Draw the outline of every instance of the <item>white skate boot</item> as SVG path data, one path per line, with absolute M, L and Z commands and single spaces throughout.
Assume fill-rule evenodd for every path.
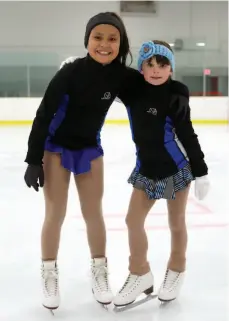
M 59 288 L 59 284 L 58 269 L 56 261 L 43 261 L 42 264 L 41 268 L 42 278 L 43 298 L 42 303 L 44 307 L 48 309 L 53 310 L 58 308 L 60 303 Z
M 91 274 L 92 280 L 92 290 L 95 300 L 100 303 L 103 305 L 107 305 L 111 303 L 113 299 L 113 295 L 109 284 L 108 275 L 108 268 L 106 258 L 96 258 L 92 260 Z
M 158 295 L 158 299 L 163 302 L 168 302 L 176 299 L 179 294 L 184 278 L 184 272 L 176 272 L 171 270 L 167 270 L 165 276 L 164 280 L 159 290 Z
M 141 276 L 130 274 L 129 275 L 126 281 L 121 289 L 114 299 L 113 302 L 116 307 L 120 307 L 130 305 L 143 293 L 150 297 L 149 295 L 154 292 L 154 278 L 152 273 L 150 272 L 149 272 Z M 137 303 L 133 305 L 136 306 L 148 300 L 144 299 L 137 302 L 136 302 Z

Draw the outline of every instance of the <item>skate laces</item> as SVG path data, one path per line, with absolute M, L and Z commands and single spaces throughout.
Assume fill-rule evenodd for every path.
M 57 268 L 56 268 L 52 270 L 45 270 L 43 267 L 42 269 L 42 275 L 44 282 L 44 292 L 46 296 L 54 296 L 57 294 L 58 288 L 58 272 Z
M 178 272 L 174 272 L 167 270 L 166 273 L 165 278 L 163 284 L 163 288 L 169 290 L 176 286 L 179 280 L 180 273 Z
M 95 282 L 101 291 L 107 291 L 109 290 L 108 275 L 108 270 L 107 266 L 103 265 L 102 266 L 94 267 L 93 265 L 92 270 L 92 274 L 94 278 Z
M 120 293 L 121 293 L 125 290 L 129 290 L 135 283 L 139 278 L 138 276 L 131 274 L 129 274 L 123 286 L 119 292 Z

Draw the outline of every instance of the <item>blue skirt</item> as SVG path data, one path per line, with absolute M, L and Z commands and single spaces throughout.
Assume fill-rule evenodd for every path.
M 185 188 L 195 179 L 192 174 L 190 165 L 188 163 L 184 168 L 180 169 L 177 173 L 169 177 L 162 179 L 155 180 L 149 179 L 145 177 L 138 172 L 136 168 L 132 172 L 128 180 L 128 183 L 132 184 L 134 188 L 142 190 L 146 192 L 148 199 L 175 199 L 175 193 Z
M 103 150 L 101 146 L 82 149 L 83 150 L 70 150 L 55 144 L 50 141 L 50 137 L 49 136 L 46 140 L 45 145 L 45 150 L 51 152 L 55 153 L 59 153 L 61 156 L 61 164 L 63 167 L 71 172 L 76 175 L 82 174 L 90 171 L 91 169 L 91 161 L 92 161 L 97 158 L 104 155 L 104 154 Z

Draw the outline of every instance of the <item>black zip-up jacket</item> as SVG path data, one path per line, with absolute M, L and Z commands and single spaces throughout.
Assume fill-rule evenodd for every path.
M 208 169 L 204 159 L 204 155 L 199 144 L 197 136 L 194 131 L 190 117 L 189 96 L 188 88 L 183 84 L 177 81 L 170 80 L 164 84 L 159 86 L 154 86 L 148 83 L 144 83 L 144 85 L 139 87 L 139 92 L 127 100 L 123 100 L 124 104 L 129 106 L 127 108 L 132 131 L 132 136 L 136 145 L 137 155 L 137 168 L 142 175 L 152 179 L 159 179 L 171 176 L 189 163 L 194 177 L 200 177 L 208 174 Z
M 77 150 L 89 147 L 98 146 L 100 131 L 102 127 L 107 113 L 116 96 L 122 97 L 121 92 L 125 92 L 125 97 L 129 97 L 132 93 L 130 89 L 135 90 L 138 86 L 138 81 L 143 82 L 143 78 L 136 70 L 126 67 L 116 60 L 109 64 L 104 66 L 97 62 L 88 55 L 86 57 L 78 59 L 74 62 L 66 65 L 53 77 L 47 89 L 34 119 L 28 142 L 28 151 L 25 161 L 29 164 L 38 165 L 42 164 L 45 142 L 48 135 L 53 143 L 72 150 Z

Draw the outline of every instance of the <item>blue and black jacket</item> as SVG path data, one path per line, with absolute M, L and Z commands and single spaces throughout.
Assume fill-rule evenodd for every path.
M 208 174 L 208 169 L 197 136 L 193 128 L 190 115 L 189 96 L 189 90 L 184 84 L 170 79 L 165 84 L 158 86 L 154 86 L 148 83 L 144 83 L 144 85 L 138 89 L 138 93 L 132 96 L 130 102 L 130 96 L 127 100 L 123 100 L 124 104 L 129 106 L 127 109 L 130 122 L 133 140 L 136 146 L 137 161 L 136 168 L 142 175 L 152 179 L 161 179 L 175 174 L 189 163 L 194 177 L 198 177 Z
M 70 150 L 78 150 L 89 147 L 94 147 L 100 145 L 100 132 L 105 120 L 108 111 L 116 96 L 122 97 L 121 92 L 125 92 L 126 100 L 130 97 L 135 89 L 139 87 L 139 82 L 143 82 L 143 78 L 136 70 L 126 67 L 116 60 L 109 64 L 104 66 L 97 62 L 88 55 L 86 57 L 78 59 L 74 62 L 66 65 L 53 77 L 47 89 L 34 119 L 28 142 L 28 151 L 25 161 L 29 164 L 37 165 L 42 164 L 45 142 L 48 137 L 54 143 Z

